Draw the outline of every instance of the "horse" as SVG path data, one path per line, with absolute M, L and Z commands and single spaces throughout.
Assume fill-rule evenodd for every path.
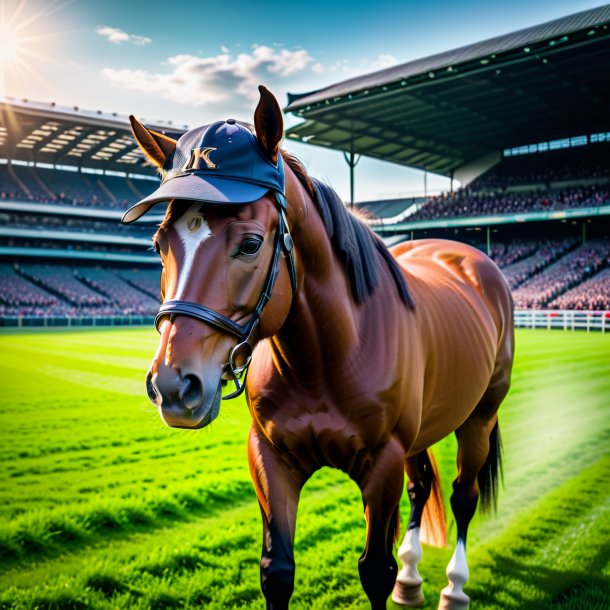
M 193 129 L 177 141 L 147 128 L 131 116 L 133 134 L 148 159 L 161 170 L 161 187 L 127 211 L 122 221 L 130 223 L 161 201 L 171 202 L 152 242 L 162 261 L 161 288 L 162 305 L 155 321 L 161 340 L 146 377 L 147 393 L 168 426 L 193 429 L 208 425 L 218 414 L 222 400 L 245 391 L 252 420 L 248 441 L 248 462 L 262 517 L 261 587 L 269 610 L 287 609 L 294 587 L 295 562 L 293 548 L 299 493 L 312 474 L 325 465 L 342 470 L 361 490 L 366 522 L 366 545 L 358 564 L 360 580 L 373 610 L 385 609 L 388 597 L 405 606 L 423 605 L 422 580 L 418 570 L 425 532 L 444 543 L 445 523 L 437 468 L 428 448 L 453 432 L 457 438 L 457 473 L 450 501 L 457 526 L 455 551 L 447 569 L 448 585 L 440 594 L 440 610 L 466 610 L 470 601 L 463 588 L 468 576 L 466 556 L 467 530 L 480 496 L 482 510 L 495 506 L 501 466 L 501 445 L 497 412 L 509 389 L 514 347 L 513 300 L 499 267 L 480 251 L 462 243 L 437 239 L 408 241 L 389 250 L 364 222 L 348 211 L 333 189 L 310 176 L 297 159 L 279 147 L 283 132 L 282 112 L 273 94 L 261 86 L 253 128 L 232 119 Z M 406 472 L 411 509 L 407 530 L 398 551 L 401 571 L 392 553 L 399 533 L 399 505 Z

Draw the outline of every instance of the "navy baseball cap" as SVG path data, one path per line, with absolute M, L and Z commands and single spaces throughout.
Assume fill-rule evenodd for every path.
M 157 203 L 178 199 L 224 204 L 241 204 L 253 202 L 264 196 L 270 190 L 284 194 L 284 172 L 280 155 L 276 164 L 267 158 L 251 130 L 232 119 L 228 119 L 206 126 L 195 128 L 182 135 L 177 142 L 175 150 L 166 160 L 161 172 L 161 184 L 154 192 L 128 209 L 122 217 L 122 222 L 126 224 L 133 222 L 145 214 Z

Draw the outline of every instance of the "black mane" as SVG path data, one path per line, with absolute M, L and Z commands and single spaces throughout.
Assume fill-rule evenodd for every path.
M 348 276 L 351 289 L 356 302 L 361 303 L 379 287 L 379 268 L 380 258 L 386 263 L 392 275 L 401 300 L 412 308 L 414 304 L 408 290 L 404 276 L 398 264 L 380 238 L 361 221 L 349 212 L 335 191 L 329 186 L 315 179 L 310 178 L 314 191 L 314 200 L 334 249 L 343 265 Z
M 346 270 L 351 290 L 356 302 L 361 303 L 379 287 L 379 265 L 382 259 L 391 273 L 401 300 L 412 309 L 415 305 L 408 290 L 402 270 L 381 239 L 365 224 L 349 212 L 335 191 L 329 186 L 309 176 L 300 161 L 295 157 L 283 150 L 282 157 L 295 174 L 302 185 L 311 196 L 322 219 L 333 248 Z

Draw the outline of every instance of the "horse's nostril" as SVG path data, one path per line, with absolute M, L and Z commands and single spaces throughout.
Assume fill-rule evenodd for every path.
M 190 409 L 196 409 L 203 403 L 203 391 L 201 383 L 198 377 L 188 373 L 183 379 L 180 390 L 180 398 L 184 406 Z
M 153 383 L 152 378 L 152 370 L 148 370 L 146 377 L 146 387 L 148 396 L 150 400 L 155 404 L 158 400 L 158 396 L 159 396 L 158 392 Z

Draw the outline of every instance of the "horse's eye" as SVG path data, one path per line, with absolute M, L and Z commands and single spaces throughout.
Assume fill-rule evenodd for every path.
M 260 237 L 248 237 L 240 244 L 233 256 L 234 257 L 241 255 L 246 255 L 250 256 L 254 255 L 258 253 L 262 245 L 263 241 Z

